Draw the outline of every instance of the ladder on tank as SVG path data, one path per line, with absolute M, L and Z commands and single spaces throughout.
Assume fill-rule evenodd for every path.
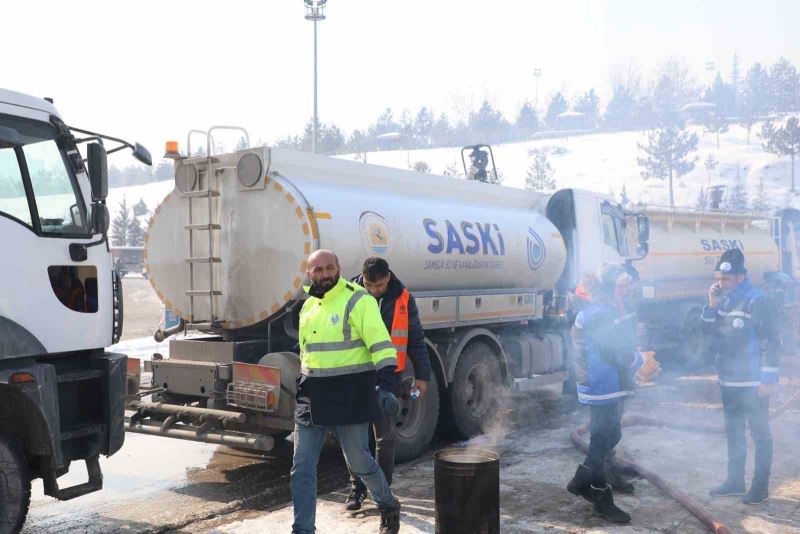
M 189 245 L 189 256 L 184 260 L 189 266 L 189 288 L 184 292 L 189 298 L 189 319 L 186 323 L 186 330 L 208 330 L 220 326 L 220 322 L 215 312 L 217 298 L 222 295 L 216 284 L 217 279 L 215 265 L 221 263 L 221 257 L 215 250 L 216 243 L 214 232 L 222 229 L 218 219 L 220 211 L 219 200 L 220 196 L 218 171 L 223 171 L 223 168 L 215 168 L 211 165 L 216 161 L 213 157 L 215 146 L 212 131 L 222 129 L 243 131 L 245 142 L 249 148 L 249 134 L 243 128 L 232 126 L 214 126 L 207 131 L 191 130 L 187 137 L 187 151 L 191 156 L 191 133 L 206 134 L 206 153 L 207 163 L 205 169 L 198 170 L 197 177 L 198 190 L 185 192 L 182 197 L 188 199 L 188 222 L 184 229 L 188 231 Z M 195 232 L 207 234 L 208 242 L 208 256 L 195 256 Z M 208 266 L 209 283 L 207 288 L 195 288 L 195 267 L 201 268 L 204 264 Z M 194 199 L 206 200 L 207 216 L 204 223 L 196 223 L 194 219 Z M 198 319 L 195 315 L 195 298 L 208 298 L 209 312 L 208 318 Z

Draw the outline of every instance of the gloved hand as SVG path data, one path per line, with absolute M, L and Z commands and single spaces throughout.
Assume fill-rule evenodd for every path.
M 400 403 L 397 397 L 383 388 L 379 386 L 376 389 L 378 396 L 378 404 L 385 417 L 396 417 L 400 412 Z
M 636 379 L 642 382 L 648 382 L 650 381 L 661 372 L 661 364 L 654 358 L 655 352 L 653 351 L 640 352 L 643 363 L 636 373 Z

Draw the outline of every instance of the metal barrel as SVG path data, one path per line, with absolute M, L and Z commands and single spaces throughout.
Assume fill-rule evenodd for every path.
M 499 490 L 499 455 L 490 451 L 479 449 L 445 449 L 434 454 L 435 516 L 435 530 L 437 534 L 500 534 Z

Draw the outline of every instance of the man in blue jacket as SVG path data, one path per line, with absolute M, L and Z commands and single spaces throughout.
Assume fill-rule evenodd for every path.
M 715 268 L 715 282 L 710 288 L 708 305 L 704 308 L 701 318 L 704 331 L 710 336 L 710 343 L 716 353 L 727 440 L 728 460 L 727 477 L 724 483 L 710 490 L 712 496 L 743 495 L 744 504 L 756 504 L 767 500 L 773 445 L 769 422 L 769 397 L 778 381 L 778 373 L 780 340 L 777 309 L 770 298 L 749 282 L 744 264 L 745 259 L 741 249 L 724 251 Z M 745 468 L 747 449 L 745 434 L 746 423 L 749 427 L 755 446 L 755 469 L 750 489 L 745 495 Z
M 591 299 L 577 315 L 572 331 L 572 335 L 577 354 L 573 362 L 579 402 L 588 405 L 591 411 L 589 452 L 584 462 L 579 465 L 574 477 L 567 486 L 568 491 L 593 503 L 594 510 L 603 518 L 616 523 L 628 523 L 632 517 L 615 505 L 606 470 L 609 454 L 621 439 L 622 400 L 633 392 L 635 371 L 643 364 L 637 349 L 636 314 L 625 304 L 632 278 L 623 266 L 606 265 L 585 289 Z
M 431 364 L 425 341 L 424 333 L 415 301 L 403 284 L 390 269 L 387 261 L 378 257 L 370 257 L 363 263 L 362 274 L 352 279 L 353 282 L 365 288 L 378 302 L 383 322 L 390 333 L 397 352 L 398 363 L 396 373 L 403 373 L 408 357 L 413 364 L 415 384 L 421 395 L 425 395 L 431 372 Z M 389 485 L 391 485 L 395 458 L 395 444 L 394 417 L 384 417 L 373 422 L 375 441 L 375 455 Z M 359 510 L 367 494 L 366 488 L 360 478 L 351 472 L 351 491 L 345 504 L 346 509 L 352 511 Z

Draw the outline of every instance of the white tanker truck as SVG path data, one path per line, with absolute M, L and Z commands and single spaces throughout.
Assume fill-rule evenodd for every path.
M 414 458 L 428 445 L 439 420 L 466 437 L 479 432 L 494 402 L 491 393 L 500 383 L 514 392 L 569 381 L 571 315 L 567 304 L 582 272 L 595 270 L 603 263 L 625 263 L 646 253 L 647 218 L 620 209 L 604 196 L 568 188 L 549 194 L 395 169 L 274 148 L 263 147 L 198 158 L 176 157 L 175 188 L 155 210 L 146 239 L 146 264 L 149 280 L 163 303 L 183 320 L 177 328 L 155 333 L 160 340 L 183 329 L 204 332 L 205 336 L 171 339 L 168 358 L 145 362 L 145 369 L 152 372 L 152 388 L 140 392 L 141 398 L 153 393 L 153 401 L 130 403 L 129 431 L 264 450 L 293 429 L 295 381 L 300 368 L 297 351 L 297 317 L 304 295 L 302 288 L 308 253 L 323 247 L 338 253 L 343 276 L 357 275 L 366 256 L 383 256 L 416 297 L 434 370 L 431 387 L 418 402 L 408 396 L 413 369 L 408 368 L 402 415 L 397 419 L 398 460 Z M 207 153 L 212 155 L 214 128 L 207 133 Z
M 795 280 L 800 280 L 800 252 L 797 241 L 800 212 L 789 208 L 772 215 L 754 213 L 713 211 L 706 212 L 684 209 L 647 207 L 642 210 L 650 219 L 649 254 L 635 265 L 641 277 L 642 297 L 639 319 L 646 327 L 647 347 L 663 354 L 670 353 L 684 358 L 690 367 L 704 365 L 707 354 L 699 320 L 712 278 L 712 273 L 720 255 L 727 249 L 738 248 L 744 252 L 749 276 L 755 284 L 767 288 L 787 310 L 793 309 L 796 299 Z M 790 341 L 796 334 L 787 329 L 784 340 Z M 784 348 L 790 352 L 794 347 L 788 342 Z

